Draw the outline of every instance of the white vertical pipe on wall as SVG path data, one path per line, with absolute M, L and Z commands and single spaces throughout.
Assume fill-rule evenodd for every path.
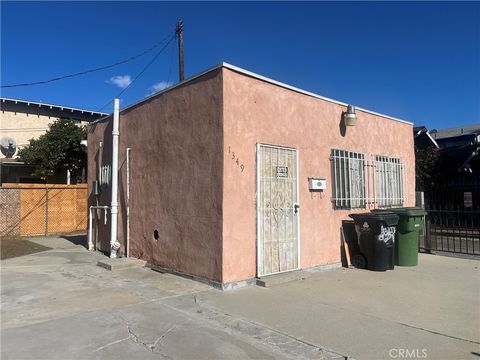
M 256 209 L 257 213 L 256 220 L 256 267 L 256 274 L 259 278 L 262 274 L 261 263 L 262 265 L 262 260 L 260 257 L 263 253 L 263 249 L 261 249 L 261 245 L 260 241 L 264 239 L 261 236 L 261 232 L 265 227 L 261 226 L 260 219 L 264 220 L 261 208 L 261 204 L 260 183 L 261 167 L 260 144 L 257 143 L 256 146 Z
M 103 183 L 102 180 L 102 169 L 103 161 L 102 163 L 103 153 L 103 143 L 101 140 L 99 143 L 99 149 L 98 174 L 98 179 L 101 185 Z
M 89 251 L 93 251 L 94 250 L 93 239 L 93 221 L 92 216 L 93 218 L 92 209 L 92 205 L 89 209 L 89 218 L 88 237 L 88 249 Z
M 119 99 L 115 98 L 114 101 L 113 126 L 112 135 L 112 172 L 111 193 L 112 197 L 111 204 L 111 228 L 110 251 L 110 258 L 117 258 L 117 252 L 120 246 L 117 240 L 118 208 L 118 154 L 119 132 Z
M 127 226 L 126 231 L 126 256 L 128 257 L 130 252 L 129 251 L 130 226 L 130 221 L 129 217 L 130 209 L 130 154 L 131 148 L 127 148 L 126 151 L 126 167 L 127 171 L 126 178 L 127 176 L 126 182 L 127 184 L 126 195 L 127 200 L 126 219 Z

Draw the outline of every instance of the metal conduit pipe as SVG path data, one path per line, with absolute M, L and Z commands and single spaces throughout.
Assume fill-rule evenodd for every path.
M 130 154 L 131 148 L 126 148 L 126 187 L 127 187 L 126 192 L 127 203 L 126 206 L 126 257 L 129 257 L 130 251 L 129 251 L 130 229 L 130 221 L 129 217 L 130 211 Z
M 89 219 L 88 240 L 88 250 L 92 251 L 96 249 L 95 248 L 93 242 L 93 214 L 92 210 L 95 209 L 102 209 L 106 212 L 104 212 L 105 223 L 106 221 L 107 210 L 111 208 L 108 206 L 100 206 L 96 205 L 98 206 L 90 206 L 89 209 Z

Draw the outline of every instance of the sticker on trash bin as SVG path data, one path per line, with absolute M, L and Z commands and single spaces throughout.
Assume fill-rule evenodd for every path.
M 367 222 L 364 222 L 363 226 L 362 227 L 362 231 L 368 231 L 370 230 L 369 226 Z
M 381 233 L 379 236 L 379 240 L 383 241 L 386 243 L 390 241 L 391 239 L 393 243 L 394 242 L 395 234 L 396 229 L 395 226 L 385 227 L 382 225 L 381 226 Z

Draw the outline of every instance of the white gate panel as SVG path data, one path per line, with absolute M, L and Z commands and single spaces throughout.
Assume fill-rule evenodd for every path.
M 257 275 L 261 276 L 299 269 L 299 212 L 298 189 L 298 155 L 296 149 L 287 148 L 264 145 L 257 145 Z

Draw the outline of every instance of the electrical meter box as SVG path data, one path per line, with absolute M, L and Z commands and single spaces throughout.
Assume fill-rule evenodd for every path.
M 309 178 L 309 190 L 312 191 L 319 191 L 326 190 L 326 179 L 324 178 Z
M 94 180 L 92 185 L 93 193 L 95 196 L 99 196 L 101 194 L 101 190 L 100 185 L 98 180 Z

